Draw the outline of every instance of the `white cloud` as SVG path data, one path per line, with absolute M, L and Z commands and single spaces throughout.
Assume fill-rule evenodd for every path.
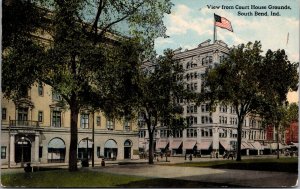
M 160 37 L 161 38 L 157 38 L 155 41 L 155 44 L 159 46 L 159 45 L 174 44 L 175 43 L 172 39 L 168 38 L 164 38 Z

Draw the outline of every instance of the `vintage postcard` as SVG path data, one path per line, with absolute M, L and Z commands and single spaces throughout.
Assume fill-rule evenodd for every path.
M 232 0 L 133 0 L 129 1 L 91 0 L 61 1 L 51 0 L 2 0 L 1 123 L 1 186 L 10 188 L 21 187 L 74 188 L 105 187 L 126 188 L 213 188 L 224 187 L 259 188 L 298 187 L 298 156 L 299 48 L 299 0 L 250 0 L 246 1 Z

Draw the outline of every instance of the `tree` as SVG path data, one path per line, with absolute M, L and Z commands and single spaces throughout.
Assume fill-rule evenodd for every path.
M 17 47 L 8 52 L 4 60 L 3 69 L 7 71 L 3 77 L 4 83 L 2 90 L 9 96 L 14 93 L 18 93 L 20 88 L 28 88 L 36 81 L 40 81 L 49 85 L 60 94 L 67 103 L 71 112 L 71 132 L 69 160 L 69 171 L 77 171 L 77 121 L 80 108 L 84 106 L 91 105 L 104 109 L 110 116 L 119 114 L 123 112 L 122 107 L 126 107 L 130 111 L 130 105 L 124 106 L 124 93 L 113 93 L 111 92 L 125 89 L 124 85 L 134 83 L 134 79 L 127 76 L 131 72 L 130 69 L 135 68 L 144 55 L 149 54 L 152 50 L 154 38 L 161 36 L 165 36 L 165 28 L 163 24 L 162 19 L 164 13 L 170 13 L 171 4 L 169 0 L 154 2 L 150 0 L 136 1 L 117 1 L 103 0 L 95 1 L 85 0 L 65 1 L 55 0 L 46 5 L 51 9 L 50 19 L 51 31 L 48 33 L 51 37 L 51 41 L 46 44 L 37 42 L 31 44 L 34 48 L 28 48 L 26 44 L 18 44 Z M 134 44 L 143 44 L 143 49 L 136 57 L 136 53 L 132 52 Z M 120 24 L 126 25 L 120 29 L 128 28 L 127 33 L 121 30 L 116 34 Z M 14 85 L 22 77 L 22 84 Z M 122 108 L 112 108 L 119 105 Z M 127 57 L 125 58 L 124 52 L 127 52 Z M 135 57 L 130 57 L 131 53 Z M 132 38 L 134 42 L 130 42 Z M 11 67 L 15 69 L 10 70 Z
M 280 50 L 274 51 L 268 50 L 262 62 L 259 66 L 260 73 L 259 78 L 264 82 L 260 82 L 259 86 L 262 93 L 264 97 L 265 102 L 262 108 L 263 112 L 261 112 L 269 124 L 274 125 L 276 130 L 277 153 L 277 157 L 279 160 L 279 138 L 280 128 L 284 128 L 285 125 L 293 119 L 287 117 L 292 115 L 287 112 L 286 101 L 288 92 L 293 90 L 296 91 L 298 83 L 298 72 L 297 74 L 298 63 L 291 63 L 286 55 L 284 50 Z
M 245 116 L 250 113 L 258 107 L 258 103 L 262 97 L 260 93 L 258 85 L 261 80 L 259 79 L 257 69 L 258 65 L 261 63 L 262 57 L 260 54 L 262 51 L 260 42 L 256 42 L 252 43 L 250 42 L 245 45 L 242 44 L 232 48 L 229 53 L 228 57 L 222 62 L 214 68 L 208 71 L 205 81 L 205 94 L 201 94 L 199 98 L 201 100 L 210 100 L 212 106 L 222 103 L 232 105 L 236 111 L 238 120 L 237 137 L 237 161 L 241 161 L 241 140 L 242 128 Z
M 183 112 L 183 107 L 178 103 L 177 103 L 176 99 L 185 99 L 192 94 L 184 89 L 183 74 L 183 69 L 173 57 L 174 53 L 170 50 L 165 50 L 164 55 L 159 57 L 156 62 L 152 62 L 144 67 L 143 71 L 140 77 L 139 84 L 140 90 L 138 98 L 139 104 L 139 110 L 140 114 L 139 119 L 146 124 L 149 135 L 149 164 L 153 164 L 153 148 L 154 134 L 158 126 L 165 127 L 171 130 L 176 130 L 183 129 L 187 125 L 185 121 L 181 116 Z

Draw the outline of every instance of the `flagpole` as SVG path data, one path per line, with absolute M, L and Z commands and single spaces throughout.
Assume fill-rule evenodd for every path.
M 213 43 L 215 43 L 216 37 L 216 23 L 215 19 L 216 21 L 215 17 L 215 13 L 214 15 L 214 19 L 213 17 L 214 21 L 214 30 L 213 39 Z

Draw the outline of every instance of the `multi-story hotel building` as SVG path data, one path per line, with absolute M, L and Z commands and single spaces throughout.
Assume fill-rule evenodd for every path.
M 2 164 L 19 165 L 23 162 L 42 163 L 63 162 L 67 163 L 69 158 L 70 132 L 70 112 L 67 107 L 62 101 L 61 96 L 54 91 L 50 86 L 40 83 L 36 83 L 24 94 L 24 98 L 16 100 L 9 100 L 2 97 L 1 146 L 1 156 Z M 101 162 L 102 158 L 111 159 L 138 159 L 138 137 L 137 126 L 132 121 L 122 120 L 113 120 L 106 118 L 102 112 L 98 111 L 93 111 L 86 109 L 82 109 L 78 118 L 78 160 L 88 157 L 91 161 L 92 153 L 94 153 L 95 164 Z M 94 151 L 91 150 L 94 143 Z M 94 141 L 93 138 L 93 129 L 94 131 Z
M 184 108 L 184 112 L 183 116 L 187 118 L 191 126 L 181 131 L 175 131 L 171 136 L 168 128 L 158 127 L 155 137 L 155 147 L 157 152 L 164 152 L 169 149 L 172 155 L 199 154 L 206 154 L 217 153 L 222 154 L 226 151 L 232 151 L 236 149 L 237 137 L 237 116 L 234 108 L 229 105 L 219 105 L 215 112 L 211 113 L 208 104 L 204 103 L 197 107 L 195 103 L 191 103 L 181 100 L 180 102 Z M 217 41 L 214 43 L 210 43 L 210 39 L 198 45 L 198 47 L 190 50 L 181 51 L 181 49 L 175 50 L 175 59 L 179 60 L 184 69 L 184 79 L 186 82 L 186 88 L 197 93 L 201 93 L 203 89 L 204 76 L 205 70 L 221 62 L 223 58 L 227 56 L 229 52 L 228 45 L 221 41 Z M 266 138 L 266 132 L 262 127 L 262 123 L 259 117 L 248 115 L 245 120 L 242 133 L 242 154 L 248 155 L 255 154 L 261 154 L 270 147 L 263 143 Z M 148 151 L 148 137 L 147 130 L 142 128 L 139 132 L 139 147 L 140 151 Z

